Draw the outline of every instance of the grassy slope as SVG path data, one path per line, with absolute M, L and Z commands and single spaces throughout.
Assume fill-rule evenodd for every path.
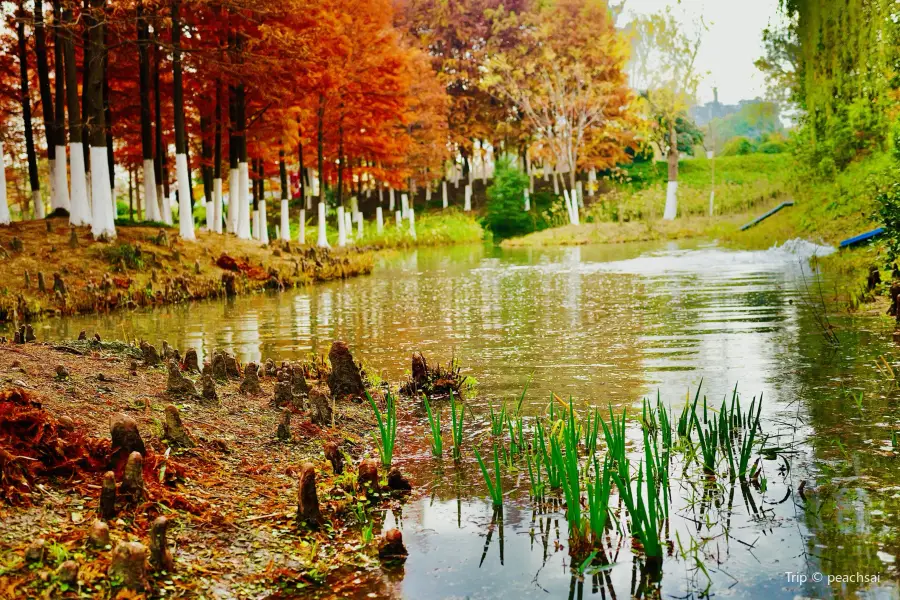
M 643 163 L 630 168 L 624 181 L 615 185 L 612 191 L 588 206 L 583 217 L 584 222 L 578 226 L 568 225 L 504 241 L 503 246 L 511 247 L 642 241 L 716 235 L 745 223 L 777 202 L 790 191 L 790 158 L 786 155 L 752 155 L 715 159 L 716 183 L 716 217 L 710 219 L 708 212 L 713 163 L 704 157 L 681 162 L 679 178 L 679 220 L 664 223 L 660 218 L 665 202 L 666 163 Z

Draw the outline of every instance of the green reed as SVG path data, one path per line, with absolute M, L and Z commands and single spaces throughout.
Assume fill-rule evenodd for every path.
M 463 432 L 465 407 L 461 406 L 457 411 L 457 404 L 452 390 L 450 394 L 451 414 L 451 429 L 453 446 L 452 451 L 452 456 L 455 461 L 459 461 L 461 457 L 461 452 L 463 440 Z
M 497 445 L 494 442 L 493 446 L 495 477 L 492 479 L 477 448 L 474 451 L 483 476 L 485 481 L 495 509 L 502 507 L 503 499 L 501 475 Z
M 383 466 L 388 467 L 391 465 L 396 438 L 397 428 L 397 422 L 396 405 L 393 397 L 391 393 L 387 392 L 385 396 L 386 411 L 383 415 L 372 398 L 366 391 L 366 396 L 372 408 L 377 420 L 380 437 L 373 433 Z
M 435 413 L 433 412 L 429 402 L 427 396 L 423 394 L 423 400 L 425 405 L 431 433 L 431 447 L 433 456 L 441 458 L 442 454 L 442 436 L 440 416 L 440 409 Z
M 658 474 L 655 466 L 648 432 L 644 428 L 644 459 L 638 470 L 636 488 L 632 490 L 630 478 L 630 462 L 626 457 L 616 461 L 616 469 L 610 469 L 610 476 L 616 484 L 621 499 L 631 518 L 632 533 L 641 543 L 648 557 L 662 557 L 662 541 L 660 537 L 660 524 L 666 513 L 659 499 Z
M 544 494 L 544 483 L 542 479 L 541 470 L 542 458 L 540 454 L 537 454 L 533 451 L 526 451 L 526 462 L 529 476 L 530 486 L 530 490 L 532 498 L 537 500 L 543 498 Z
M 501 405 L 501 409 L 499 413 L 495 412 L 492 400 L 489 405 L 490 411 L 491 435 L 497 437 L 502 435 L 507 418 L 507 409 L 505 403 Z

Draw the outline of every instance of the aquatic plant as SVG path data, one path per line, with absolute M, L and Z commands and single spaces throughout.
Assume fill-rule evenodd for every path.
M 424 393 L 423 399 L 426 410 L 430 428 L 431 436 L 431 444 L 432 454 L 437 457 L 442 457 L 442 437 L 440 417 L 440 410 L 438 409 L 437 414 L 433 412 L 427 397 Z
M 544 484 L 541 475 L 541 465 L 542 459 L 540 454 L 537 454 L 532 451 L 526 451 L 526 462 L 529 476 L 530 486 L 530 492 L 533 499 L 539 499 L 543 497 L 544 493 Z
M 491 427 L 491 435 L 496 436 L 502 435 L 507 416 L 507 411 L 505 403 L 501 405 L 501 411 L 498 413 L 495 412 L 492 400 L 489 405 L 489 411 Z
M 497 446 L 495 442 L 493 446 L 495 477 L 492 479 L 477 448 L 475 450 L 475 454 L 490 495 L 495 509 L 502 507 L 503 498 L 500 465 Z
M 596 543 L 600 542 L 607 524 L 609 511 L 609 500 L 611 492 L 611 468 L 609 460 L 605 460 L 601 469 L 598 461 L 595 456 L 593 460 L 594 470 L 594 480 L 587 483 L 588 508 L 590 529 Z
M 451 413 L 451 429 L 453 446 L 452 451 L 452 456 L 455 461 L 459 461 L 461 457 L 461 451 L 463 439 L 464 416 L 465 408 L 463 405 L 457 412 L 457 406 L 454 395 L 451 391 L 450 397 Z
M 644 460 L 639 466 L 635 490 L 631 488 L 629 459 L 625 458 L 617 461 L 614 469 L 610 468 L 610 476 L 616 484 L 621 499 L 630 517 L 632 534 L 640 541 L 647 557 L 662 561 L 662 542 L 660 538 L 660 523 L 664 516 L 659 498 L 658 478 L 651 451 L 651 445 L 646 428 L 643 433 L 644 439 Z
M 623 408 L 621 419 L 617 420 L 610 405 L 609 409 L 610 417 L 610 422 L 608 426 L 601 418 L 601 426 L 603 430 L 609 456 L 617 461 L 625 459 L 625 426 L 626 412 Z
M 552 460 L 551 452 L 548 452 L 544 425 L 540 419 L 536 419 L 534 425 L 534 430 L 533 437 L 536 441 L 535 445 L 540 457 L 539 464 L 543 464 L 547 474 L 547 481 L 550 489 L 560 489 L 560 474 L 559 465 Z M 554 442 L 551 439 L 551 448 Z
M 379 437 L 373 433 L 383 466 L 388 467 L 391 465 L 396 438 L 397 426 L 397 422 L 396 407 L 394 399 L 391 393 L 387 392 L 385 396 L 386 411 L 383 415 L 371 397 L 367 391 L 366 396 L 377 420 Z

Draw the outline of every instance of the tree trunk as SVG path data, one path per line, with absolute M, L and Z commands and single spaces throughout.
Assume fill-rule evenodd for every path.
M 46 38 L 46 30 L 44 24 L 42 0 L 35 0 L 34 19 L 34 32 L 40 95 L 41 100 L 50 176 L 49 183 L 51 211 L 58 207 L 58 201 L 55 191 L 54 178 L 56 155 L 55 132 L 55 115 L 49 75 L 48 56 Z
M 307 207 L 305 172 L 303 154 L 303 146 L 302 137 L 299 137 L 298 146 L 298 175 L 300 190 L 300 196 L 303 207 Z
M 87 194 L 86 171 L 83 147 L 83 125 L 81 108 L 79 103 L 77 71 L 72 27 L 73 22 L 71 9 L 67 7 L 62 10 L 62 36 L 65 76 L 65 88 L 69 120 L 71 175 L 71 193 L 70 224 L 77 226 L 91 224 L 91 213 Z
M 155 115 L 156 159 L 154 165 L 155 176 L 157 184 L 157 194 L 160 204 L 162 221 L 167 224 L 172 225 L 172 219 L 169 192 L 166 146 L 163 142 L 161 99 L 161 51 L 157 42 L 154 46 L 154 69 L 153 78 Z
M 187 152 L 187 137 L 185 123 L 181 52 L 180 43 L 181 38 L 180 5 L 181 0 L 173 0 L 171 7 L 172 28 L 171 33 L 172 42 L 173 94 L 176 159 L 176 177 L 179 202 L 179 233 L 182 239 L 189 241 L 196 239 L 192 212 L 193 199 L 191 190 L 190 173 Z
M 83 5 L 83 13 L 84 27 L 82 33 L 82 43 L 83 53 L 82 76 L 81 117 L 83 127 L 88 127 L 89 119 L 89 103 L 87 99 L 87 83 L 90 71 L 93 66 L 93 62 L 90 55 L 90 48 L 89 33 L 93 23 L 92 21 L 89 0 L 84 0 Z M 83 148 L 85 168 L 89 188 L 87 193 L 91 193 L 91 181 L 90 146 L 89 139 L 86 139 Z M 85 134 L 89 137 L 89 132 L 85 129 Z
M 107 136 L 104 103 L 104 78 L 103 59 L 105 52 L 104 38 L 105 34 L 105 0 L 90 0 L 89 35 L 89 52 L 92 62 L 88 71 L 85 95 L 88 101 L 89 135 L 91 166 L 92 234 L 96 237 L 114 237 L 116 232 L 112 207 L 111 188 L 109 184 L 107 149 Z
M 239 187 L 239 142 L 236 132 L 237 117 L 236 112 L 236 100 L 237 92 L 235 86 L 229 86 L 229 200 L 226 230 L 230 233 L 237 233 L 240 200 Z
M 149 43 L 149 31 L 144 12 L 143 2 L 139 0 L 136 7 L 138 52 L 139 56 L 139 89 L 141 132 L 142 168 L 145 202 L 145 219 L 158 222 L 161 218 L 157 194 L 156 170 L 154 165 L 152 119 L 150 103 L 151 99 L 150 83 L 151 79 L 148 49 Z
M 107 150 L 107 161 L 111 194 L 113 216 L 115 217 L 117 209 L 115 193 L 115 171 L 114 152 L 112 128 L 113 125 L 110 98 L 110 93 L 108 69 L 108 51 L 104 48 L 102 64 L 103 86 L 103 108 L 105 120 L 105 138 Z M 105 30 L 104 32 L 104 47 L 106 45 Z
M 34 210 L 34 218 L 44 218 L 43 203 L 41 197 L 36 152 L 34 143 L 28 73 L 27 54 L 27 45 L 25 35 L 25 22 L 26 14 L 23 0 L 19 0 L 17 15 L 17 32 L 20 68 L 20 98 L 23 112 L 24 130 L 26 145 L 28 169 L 31 192 L 31 198 Z
M 280 239 L 283 241 L 290 241 L 290 230 L 289 207 L 290 196 L 288 182 L 287 170 L 285 162 L 285 153 L 283 144 L 279 152 L 279 166 L 281 190 L 280 221 Z
M 244 83 L 240 83 L 237 87 L 236 94 L 236 115 L 239 152 L 238 156 L 239 164 L 239 191 L 240 197 L 238 217 L 238 237 L 245 239 L 251 239 L 250 206 L 250 200 L 248 196 L 250 181 L 247 147 L 246 114 L 246 100 Z
M 213 224 L 212 231 L 218 233 L 222 233 L 222 182 L 221 173 L 222 151 L 222 82 L 217 80 L 215 92 L 214 133 L 212 179 L 213 177 Z
M 325 100 L 324 95 L 320 94 L 319 99 L 319 105 L 317 113 L 317 161 L 319 185 L 319 202 L 325 204 L 325 185 L 324 162 L 324 130 Z
M 669 119 L 669 149 L 667 158 L 668 162 L 668 177 L 666 201 L 663 220 L 674 220 L 677 215 L 677 192 L 678 162 L 679 156 L 675 118 L 673 117 Z
M 62 31 L 60 0 L 53 0 L 53 30 L 55 89 L 55 113 L 53 121 L 53 141 L 55 148 L 56 161 L 51 175 L 56 203 L 56 207 L 67 211 L 71 211 L 67 170 L 65 112 L 66 95 L 63 43 L 64 35 Z

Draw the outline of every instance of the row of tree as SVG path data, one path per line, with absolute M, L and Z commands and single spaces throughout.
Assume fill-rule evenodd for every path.
M 329 189 L 336 207 L 367 189 L 430 187 L 449 174 L 471 176 L 474 153 L 487 148 L 520 156 L 527 171 L 540 162 L 551 167 L 575 204 L 576 170 L 611 167 L 628 159 L 625 150 L 665 127 L 664 140 L 693 87 L 693 74 L 674 61 L 665 81 L 653 81 L 653 90 L 636 94 L 625 75 L 629 51 L 627 34 L 615 27 L 619 8 L 601 0 L 394 0 L 33 0 L 2 3 L 8 26 L 0 35 L 0 64 L 9 76 L 0 78 L 0 137 L 10 154 L 26 163 L 28 191 L 17 198 L 21 214 L 44 215 L 43 190 L 48 190 L 50 211 L 67 210 L 74 225 L 91 225 L 94 235 L 115 235 L 116 186 L 125 173 L 138 187 L 147 220 L 172 222 L 171 197 L 177 198 L 181 237 L 194 239 L 194 203 L 205 205 L 207 227 L 246 238 L 265 229 L 265 181 L 278 174 L 284 216 L 292 196 L 290 170 L 303 198 L 316 194 L 323 208 Z M 673 56 L 685 48 L 656 46 Z M 648 118 L 648 105 L 661 116 Z

